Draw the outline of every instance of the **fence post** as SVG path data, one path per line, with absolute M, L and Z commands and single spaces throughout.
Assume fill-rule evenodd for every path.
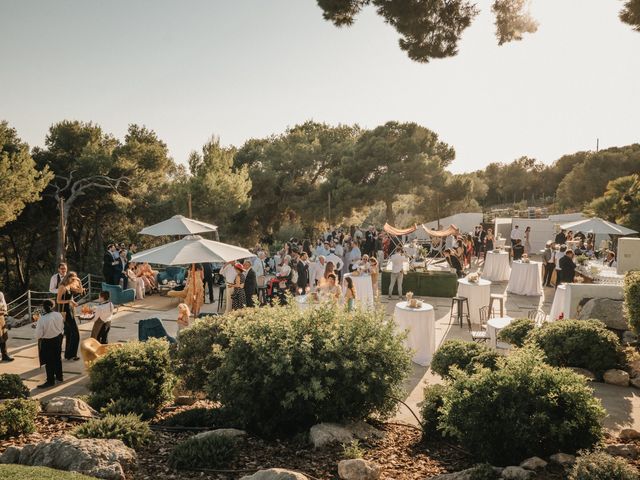
M 88 273 L 88 296 L 90 302 L 92 299 L 92 286 L 91 273 Z
M 31 321 L 33 317 L 32 316 L 32 307 L 31 290 L 27 290 L 27 299 L 28 309 L 29 321 Z

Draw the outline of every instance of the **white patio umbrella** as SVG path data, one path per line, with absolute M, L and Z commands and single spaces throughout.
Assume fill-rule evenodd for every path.
M 243 248 L 219 242 L 204 239 L 198 235 L 189 235 L 177 241 L 137 253 L 132 258 L 132 262 L 145 262 L 163 265 L 183 265 L 195 263 L 199 263 L 220 262 L 224 263 L 244 258 L 256 256 L 248 250 Z
M 176 215 L 162 222 L 143 228 L 139 233 L 153 236 L 176 235 L 191 235 L 201 233 L 212 232 L 217 231 L 217 226 L 196 220 L 185 217 L 181 215 Z
M 569 230 L 580 231 L 584 233 L 592 233 L 596 235 L 606 234 L 611 235 L 630 235 L 638 233 L 637 231 L 609 222 L 597 217 L 590 218 L 563 224 L 561 226 L 562 229 Z

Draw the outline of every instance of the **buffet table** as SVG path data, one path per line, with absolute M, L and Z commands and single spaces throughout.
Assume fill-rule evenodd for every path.
M 456 280 L 458 284 L 457 295 L 468 298 L 470 319 L 472 323 L 480 323 L 480 316 L 479 309 L 489 305 L 492 282 L 484 279 L 479 279 L 478 282 L 471 282 L 465 278 Z
M 542 263 L 531 261 L 527 263 L 519 261 L 513 261 L 511 267 L 511 273 L 506 291 L 517 295 L 532 296 L 538 296 L 542 295 Z
M 350 277 L 352 279 L 356 294 L 356 304 L 361 306 L 364 308 L 369 310 L 374 308 L 374 296 L 372 282 L 372 277 L 368 274 L 353 275 L 353 272 L 344 275 L 344 278 Z M 343 279 L 342 288 L 343 298 L 346 291 L 346 281 Z
M 486 252 L 485 263 L 484 261 L 482 277 L 495 282 L 508 281 L 511 273 L 511 268 L 509 264 L 509 254 L 504 251 L 497 252 L 491 251 Z
M 457 274 L 442 270 L 444 271 L 412 271 L 404 273 L 403 282 L 403 293 L 412 292 L 417 296 L 442 297 L 450 298 L 456 295 L 457 282 Z M 390 281 L 390 273 L 387 271 L 381 271 L 381 293 L 385 295 L 387 294 Z
M 405 346 L 414 352 L 413 361 L 419 365 L 426 366 L 430 364 L 433 355 L 435 351 L 435 317 L 434 306 L 423 302 L 420 308 L 412 308 L 408 306 L 408 302 L 404 301 L 396 304 L 394 312 L 394 318 L 397 331 L 402 332 L 407 331 L 407 336 L 405 340 Z

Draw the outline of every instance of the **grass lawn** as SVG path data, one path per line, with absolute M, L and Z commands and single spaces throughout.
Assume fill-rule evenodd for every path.
M 77 473 L 64 471 L 43 467 L 34 467 L 9 464 L 0 465 L 0 478 L 3 480 L 94 480 L 94 477 L 91 477 Z

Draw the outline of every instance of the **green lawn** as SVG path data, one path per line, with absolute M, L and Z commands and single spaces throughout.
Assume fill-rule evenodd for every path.
M 62 471 L 44 467 L 36 467 L 7 464 L 5 465 L 0 465 L 0 479 L 5 480 L 95 480 L 94 477 L 85 476 L 78 473 Z

